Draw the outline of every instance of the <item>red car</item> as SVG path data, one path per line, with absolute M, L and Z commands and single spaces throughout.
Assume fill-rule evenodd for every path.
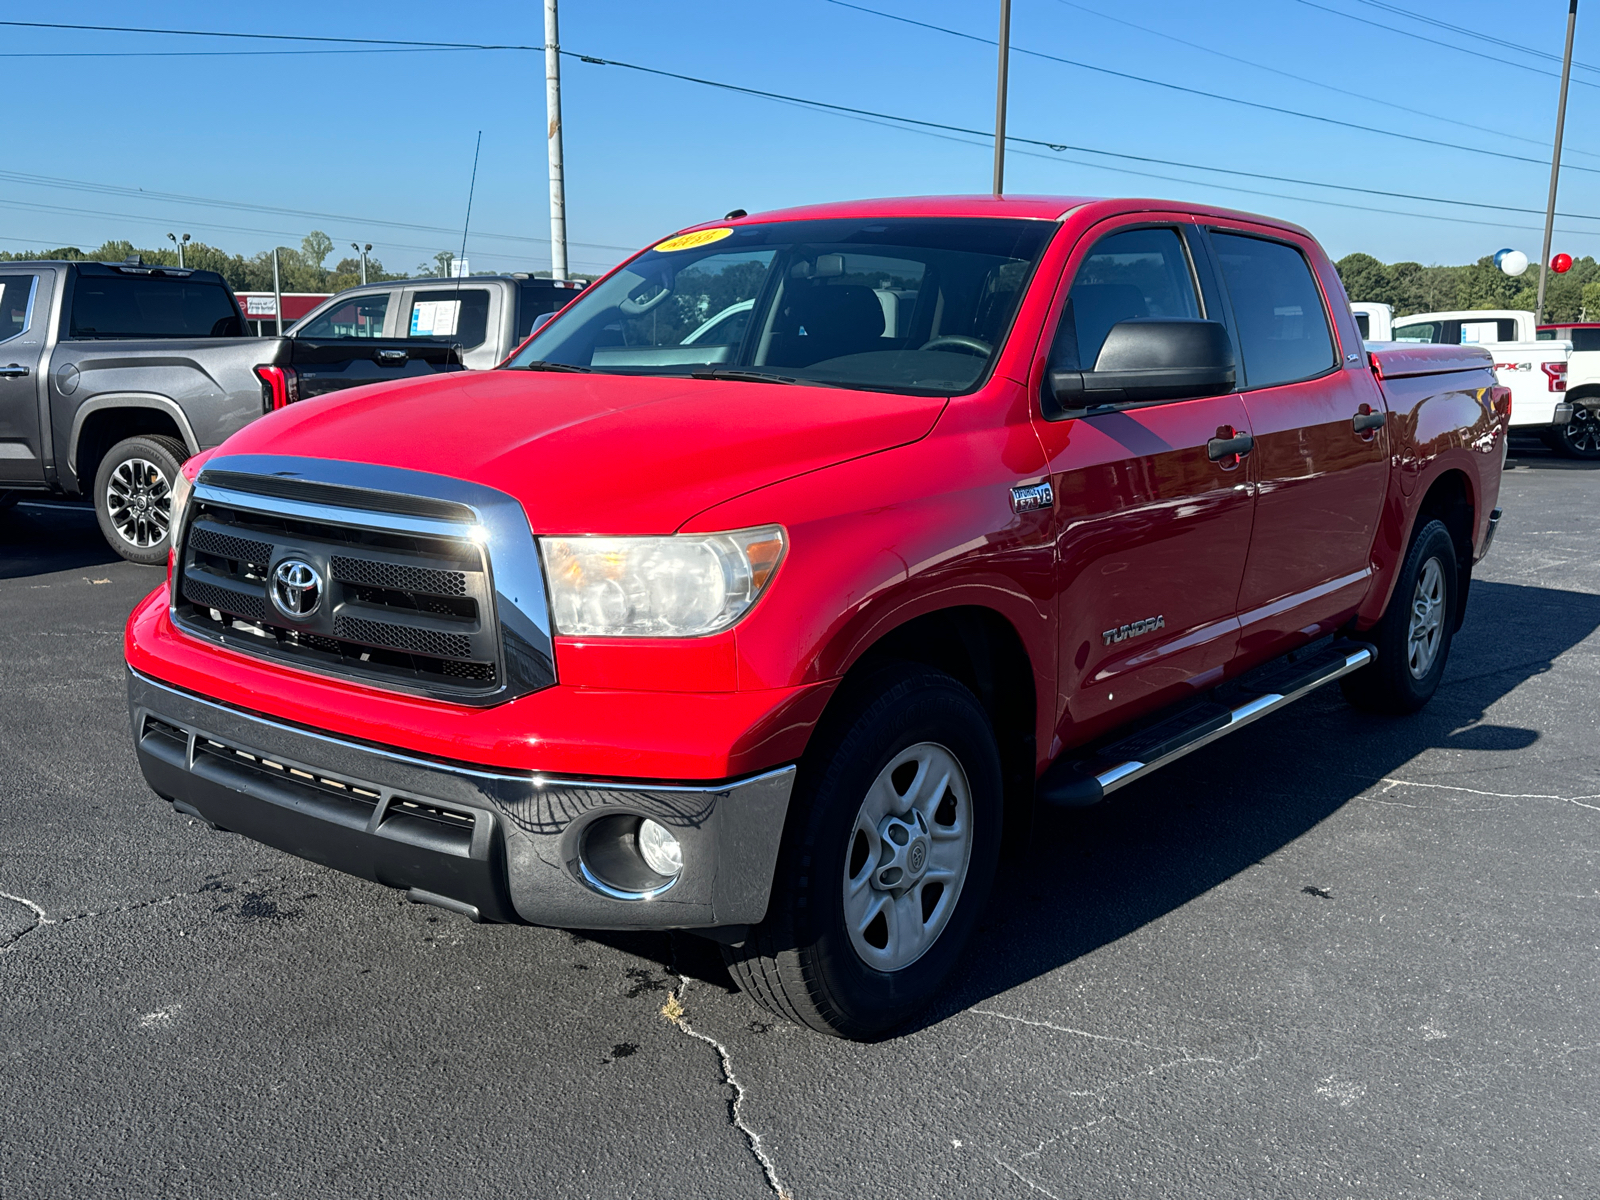
M 1415 711 L 1437 688 L 1472 576 L 1493 535 L 1509 405 L 1483 350 L 1425 345 L 1366 354 L 1333 266 L 1303 229 L 1257 216 L 1159 201 L 960 197 L 842 203 L 731 219 L 657 242 L 584 292 L 498 370 L 324 396 L 270 415 L 185 466 L 170 579 L 133 612 L 125 635 L 134 733 L 145 778 L 180 811 L 477 919 L 584 928 L 681 928 L 713 937 L 756 1002 L 825 1033 L 876 1037 L 929 1003 L 978 921 L 1008 831 L 1025 830 L 1035 803 L 1086 804 L 1336 678 L 1358 705 Z

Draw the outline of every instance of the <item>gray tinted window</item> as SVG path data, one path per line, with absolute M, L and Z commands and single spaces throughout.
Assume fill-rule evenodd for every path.
M 33 274 L 9 274 L 0 274 L 0 342 L 24 333 L 28 327 L 31 306 L 37 279 Z
M 103 276 L 79 275 L 74 285 L 69 336 L 75 338 L 191 338 L 244 336 L 243 322 L 231 295 L 222 285 L 180 278 L 127 275 Z
M 1334 348 L 1320 292 L 1303 254 L 1289 245 L 1257 238 L 1221 233 L 1212 235 L 1236 320 L 1248 387 L 1267 387 L 1319 375 L 1335 366 Z
M 390 299 L 389 293 L 365 295 L 338 302 L 295 332 L 297 337 L 314 338 L 376 338 L 382 336 L 385 315 Z
M 1178 233 L 1170 228 L 1142 228 L 1110 234 L 1095 245 L 1076 273 L 1051 355 L 1052 370 L 1092 370 L 1107 335 L 1115 324 L 1125 320 L 1150 317 L 1197 318 L 1200 314 L 1188 260 Z
M 576 291 L 532 284 L 523 284 L 520 288 L 520 302 L 517 322 L 516 337 L 519 342 L 530 333 L 536 318 L 556 311 L 576 295 Z

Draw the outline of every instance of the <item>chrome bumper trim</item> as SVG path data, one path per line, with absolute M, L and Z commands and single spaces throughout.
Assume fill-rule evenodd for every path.
M 497 771 L 418 757 L 279 722 L 173 688 L 128 668 L 129 710 L 141 767 L 155 790 L 209 821 L 232 829 L 219 815 L 224 806 L 246 806 L 259 840 L 394 887 L 416 889 L 490 910 L 471 896 L 454 895 L 431 875 L 407 879 L 405 862 L 396 863 L 388 817 L 403 801 L 440 805 L 471 817 L 470 848 L 465 838 L 448 866 L 486 894 L 503 892 L 517 920 L 565 928 L 701 928 L 758 923 L 765 914 L 796 768 L 792 764 L 739 780 L 707 785 L 583 780 Z M 610 897 L 585 880 L 579 850 L 584 831 L 594 820 L 620 813 L 648 817 L 669 827 L 684 847 L 685 868 L 674 884 L 643 901 Z M 375 795 L 370 815 L 325 817 L 327 788 L 360 788 Z M 182 732 L 188 740 L 151 735 L 150 719 Z M 286 769 L 267 779 L 247 755 Z M 330 782 L 318 792 L 312 778 Z

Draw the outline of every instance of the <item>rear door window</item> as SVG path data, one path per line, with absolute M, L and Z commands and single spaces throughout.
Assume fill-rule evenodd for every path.
M 519 342 L 531 333 L 535 320 L 540 316 L 555 312 L 576 295 L 576 290 L 560 289 L 546 286 L 523 284 L 520 288 L 520 297 L 517 321 L 516 338 Z
M 464 287 L 415 292 L 412 298 L 406 336 L 417 338 L 431 338 L 448 341 L 468 349 L 479 346 L 486 340 L 490 297 L 487 289 Z
M 1235 317 L 1248 388 L 1263 388 L 1310 378 L 1328 371 L 1337 365 L 1332 336 L 1320 291 L 1303 254 L 1288 244 L 1250 236 L 1213 232 L 1212 238 Z
M 182 338 L 235 337 L 244 335 L 243 323 L 231 293 L 223 285 L 183 278 L 124 275 L 78 275 L 73 292 L 68 336 L 81 339 Z
M 1051 370 L 1093 370 L 1108 332 L 1121 321 L 1150 317 L 1197 318 L 1201 315 L 1188 257 L 1176 229 L 1166 227 L 1129 229 L 1102 237 L 1079 267 L 1068 296 L 1051 355 Z
M 359 296 L 337 303 L 296 331 L 296 337 L 330 339 L 361 338 L 377 338 L 382 336 L 385 318 L 391 298 L 389 292 Z
M 37 282 L 37 276 L 30 274 L 7 273 L 0 275 L 0 341 L 5 341 L 24 333 L 29 328 Z

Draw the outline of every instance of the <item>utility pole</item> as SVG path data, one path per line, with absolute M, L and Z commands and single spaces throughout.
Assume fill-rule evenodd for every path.
M 999 51 L 998 64 L 993 179 L 993 194 L 997 197 L 1003 194 L 1003 185 L 1008 74 L 1010 12 L 1010 0 L 1001 0 L 1000 8 Z
M 368 256 L 373 246 L 369 243 L 364 246 L 359 243 L 351 243 L 352 248 L 360 255 L 360 280 L 362 287 L 368 283 Z
M 282 306 L 282 297 L 279 261 L 279 248 L 273 247 L 273 279 L 276 325 L 276 334 L 281 337 L 283 333 Z
M 1558 106 L 1543 245 L 1539 268 L 1540 272 L 1537 297 L 1536 322 L 1545 319 L 1545 299 L 1555 215 L 1559 171 L 1572 58 L 1578 0 L 1570 0 Z
M 178 265 L 180 269 L 185 269 L 185 244 L 191 240 L 191 235 L 187 233 L 183 234 L 181 242 L 175 233 L 169 232 L 166 236 L 176 245 L 179 261 Z
M 560 63 L 557 0 L 544 0 L 545 33 L 544 38 L 548 122 L 547 135 L 550 187 L 552 278 L 559 281 L 567 279 L 567 260 L 560 83 Z

